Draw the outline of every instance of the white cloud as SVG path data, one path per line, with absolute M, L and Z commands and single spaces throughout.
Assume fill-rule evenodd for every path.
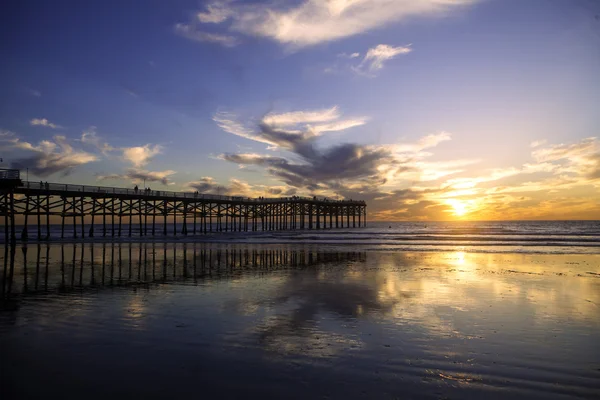
M 591 137 L 572 144 L 564 144 L 550 145 L 546 147 L 537 149 L 532 152 L 533 157 L 539 162 L 548 162 L 557 161 L 563 159 L 567 159 L 571 161 L 577 160 L 600 151 L 600 145 L 595 137 Z
M 22 140 L 13 132 L 0 130 L 0 149 L 8 151 L 23 152 L 27 154 L 23 156 L 17 154 L 11 157 L 14 161 L 10 164 L 16 168 L 29 168 L 36 176 L 44 177 L 59 172 L 66 174 L 70 173 L 73 168 L 99 160 L 104 156 L 108 158 L 113 154 L 119 154 L 126 161 L 132 164 L 135 168 L 130 168 L 125 174 L 111 175 L 102 179 L 114 177 L 143 180 L 145 176 L 147 181 L 159 181 L 166 184 L 168 176 L 172 175 L 176 171 L 146 171 L 140 168 L 147 164 L 153 157 L 162 152 L 163 146 L 148 144 L 143 146 L 125 147 L 113 147 L 98 136 L 96 127 L 92 126 L 83 131 L 80 138 L 69 140 L 64 135 L 55 135 L 52 140 L 43 140 L 35 144 Z M 74 148 L 71 143 L 84 145 L 85 150 Z M 88 151 L 92 148 L 93 152 Z
M 473 4 L 476 0 L 304 0 L 292 6 L 281 2 L 262 4 L 249 4 L 243 1 L 215 2 L 208 5 L 205 12 L 198 13 L 198 20 L 202 23 L 221 23 L 231 19 L 230 30 L 249 35 L 264 37 L 286 45 L 297 47 L 303 47 L 353 36 L 413 17 L 432 15 L 449 11 L 459 6 Z
M 395 47 L 384 44 L 380 44 L 375 47 L 369 49 L 361 62 L 354 70 L 358 73 L 364 73 L 371 74 L 383 68 L 385 62 L 394 58 L 399 55 L 408 53 L 412 51 L 411 46 L 403 46 Z
M 129 147 L 122 148 L 123 156 L 125 160 L 132 163 L 136 167 L 140 167 L 145 165 L 149 162 L 152 157 L 161 153 L 162 151 L 162 146 L 156 145 L 147 144 L 143 146 Z
M 29 121 L 32 126 L 40 126 L 47 127 L 53 129 L 57 129 L 61 128 L 61 126 L 50 122 L 50 121 L 45 118 L 35 118 Z
M 341 53 L 337 55 L 337 57 L 342 58 L 344 58 L 351 59 L 360 57 L 360 53 L 356 52 L 349 54 L 345 53 Z
M 254 136 L 254 132 L 243 125 L 237 121 L 237 117 L 235 114 L 227 112 L 217 112 L 213 117 L 213 122 L 214 120 L 223 131 L 248 139 L 261 141 Z
M 125 161 L 130 163 L 137 168 L 144 166 L 155 156 L 162 153 L 163 147 L 160 145 L 147 144 L 143 146 L 123 147 L 115 147 L 104 141 L 101 137 L 97 135 L 97 130 L 95 126 L 91 126 L 83 131 L 80 139 L 78 140 L 82 143 L 93 146 L 99 150 L 104 156 L 108 156 L 112 153 L 121 153 L 122 157 Z
M 16 138 L 16 136 L 14 132 L 6 130 L 0 129 L 0 144 L 2 141 L 11 140 L 15 140 Z
M 401 46 L 396 47 L 385 44 L 379 44 L 379 45 L 369 48 L 360 62 L 352 61 L 360 57 L 360 53 L 356 52 L 351 54 L 343 53 L 337 55 L 337 59 L 334 64 L 323 69 L 323 72 L 329 74 L 334 73 L 351 72 L 361 76 L 370 77 L 375 77 L 377 72 L 383 69 L 385 63 L 400 55 L 410 53 L 412 49 L 411 45 Z
M 325 132 L 329 132 L 342 131 L 354 127 L 364 125 L 369 119 L 365 117 L 360 117 L 356 118 L 336 121 L 329 123 L 311 126 L 307 127 L 315 134 L 320 134 Z
M 362 125 L 367 122 L 367 117 L 356 117 L 342 120 L 337 106 L 319 110 L 309 110 L 281 113 L 270 113 L 264 116 L 258 125 L 258 129 L 250 129 L 238 122 L 235 114 L 224 112 L 217 112 L 212 119 L 218 124 L 220 128 L 229 133 L 255 141 L 271 145 L 270 149 L 274 149 L 279 147 L 288 148 L 326 132 L 339 131 Z
M 435 147 L 442 142 L 451 140 L 451 134 L 447 132 L 442 131 L 434 134 L 427 135 L 418 140 L 417 142 L 413 143 L 394 145 L 394 153 L 417 153 L 423 150 L 430 148 Z
M 575 143 L 569 144 L 563 144 L 549 145 L 545 147 L 537 147 L 532 152 L 532 156 L 538 163 L 554 165 L 556 173 L 577 175 L 594 179 L 600 178 L 600 143 L 596 137 L 589 137 Z
M 207 42 L 220 44 L 226 47 L 233 47 L 238 44 L 238 40 L 233 36 L 216 33 L 205 32 L 197 30 L 195 26 L 187 24 L 181 23 L 177 23 L 174 28 L 175 33 L 190 40 L 201 42 Z
M 302 123 L 307 123 L 328 122 L 339 118 L 340 116 L 337 105 L 328 109 L 325 109 L 313 111 L 300 111 L 277 114 L 273 113 L 268 114 L 263 118 L 263 122 L 270 125 L 279 126 L 287 126 Z

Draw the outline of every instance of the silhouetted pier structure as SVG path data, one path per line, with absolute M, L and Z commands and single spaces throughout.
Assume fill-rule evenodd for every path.
M 215 232 L 232 232 L 348 228 L 365 227 L 367 220 L 365 201 L 319 199 L 315 197 L 254 198 L 183 192 L 178 192 L 37 182 L 21 182 L 15 169 L 10 171 L 18 180 L 11 180 L 11 184 L 0 186 L 0 215 L 4 216 L 5 238 L 17 239 L 17 233 L 24 240 L 28 240 L 28 232 L 32 225 L 37 228 L 37 240 L 51 239 L 51 224 L 61 224 L 60 238 L 65 238 L 66 226 L 72 225 L 72 238 L 133 236 L 134 232 L 140 236 L 204 234 Z M 17 214 L 23 217 L 22 228 L 17 232 L 15 221 Z

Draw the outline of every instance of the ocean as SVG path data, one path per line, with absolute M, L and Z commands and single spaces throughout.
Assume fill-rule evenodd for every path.
M 360 246 L 368 250 L 431 251 L 446 251 L 456 250 L 472 252 L 500 252 L 576 254 L 600 254 L 600 221 L 453 221 L 451 222 L 370 222 L 366 228 L 350 228 L 311 230 L 265 231 L 251 232 L 231 232 L 232 226 L 227 226 L 228 232 L 203 234 L 199 232 L 195 235 L 191 234 L 192 226 L 188 223 L 188 235 L 181 234 L 181 223 L 175 237 L 172 223 L 167 225 L 168 237 L 162 235 L 162 226 L 157 227 L 155 236 L 151 236 L 151 227 L 140 229 L 139 224 L 131 224 L 132 237 L 129 237 L 129 224 L 122 224 L 120 238 L 117 233 L 113 236 L 109 224 L 105 237 L 100 224 L 95 225 L 95 241 L 185 241 L 189 242 L 202 241 L 218 243 L 295 244 L 300 243 L 326 245 L 351 246 Z M 50 237 L 58 240 L 61 236 L 61 225 L 50 225 Z M 72 225 L 65 225 L 65 241 L 72 241 L 74 231 Z M 29 225 L 28 236 L 31 240 L 37 239 L 38 229 Z M 83 228 L 85 236 L 89 235 L 90 224 Z M 46 235 L 46 227 L 42 224 L 41 235 L 43 239 Z M 16 229 L 19 238 L 23 228 L 19 225 Z M 81 239 L 82 228 L 78 227 L 77 233 Z M 0 238 L 4 241 L 4 231 L 1 231 Z
M 227 399 L 248 398 L 325 399 L 480 399 L 600 399 L 600 221 L 539 222 L 371 222 L 367 228 L 168 236 L 145 236 L 132 226 L 132 237 L 101 237 L 96 225 L 96 238 L 19 242 L 14 246 L 4 246 L 0 255 L 0 396 L 4 399 L 54 398 L 75 399 L 197 397 Z M 51 237 L 60 237 L 60 227 L 52 226 Z M 31 240 L 38 232 L 30 229 Z

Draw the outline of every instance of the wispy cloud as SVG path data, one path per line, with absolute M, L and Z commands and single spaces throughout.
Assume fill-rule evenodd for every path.
M 31 95 L 38 98 L 42 96 L 42 94 L 39 90 L 31 89 L 27 89 L 27 92 Z
M 53 123 L 48 120 L 49 119 L 43 118 L 34 118 L 30 120 L 30 125 L 35 126 L 40 126 L 47 127 L 53 129 L 57 129 L 61 128 L 61 126 Z
M 333 108 L 311 111 L 301 111 L 282 113 L 278 114 L 274 113 L 270 113 L 265 116 L 262 121 L 266 124 L 278 126 L 286 126 L 299 124 L 303 123 L 308 124 L 313 123 L 328 122 L 340 118 L 340 114 L 337 106 L 331 107 Z
M 233 32 L 239 32 L 243 34 L 267 38 L 287 46 L 298 48 L 341 39 L 383 27 L 387 25 L 414 17 L 438 15 L 475 2 L 477 0 L 331 0 L 327 1 L 303 0 L 290 5 L 283 2 L 271 2 L 264 4 L 249 3 L 241 1 L 218 1 L 208 4 L 204 10 L 196 15 L 199 23 L 221 24 L 230 21 L 228 29 Z
M 108 155 L 108 153 L 117 149 L 102 140 L 97 134 L 97 129 L 95 126 L 91 126 L 83 131 L 80 140 L 82 143 L 89 144 L 94 146 L 101 151 L 103 155 Z
M 340 131 L 365 124 L 369 120 L 365 117 L 342 118 L 337 107 L 327 109 L 299 111 L 282 113 L 270 113 L 264 116 L 256 127 L 249 128 L 238 121 L 235 114 L 224 112 L 219 112 L 213 116 L 213 120 L 225 131 L 244 138 L 271 145 L 270 149 L 280 148 L 290 149 L 301 143 L 305 142 L 311 138 L 319 136 L 326 132 Z
M 196 26 L 191 24 L 177 23 L 174 28 L 174 32 L 178 35 L 193 41 L 215 43 L 228 47 L 233 47 L 238 44 L 238 40 L 234 36 L 217 33 L 204 32 L 197 29 Z
M 401 46 L 396 47 L 385 44 L 380 44 L 368 49 L 360 62 L 357 62 L 360 55 L 358 52 L 350 54 L 343 53 L 337 55 L 335 62 L 323 70 L 326 74 L 335 73 L 339 73 L 350 72 L 360 76 L 371 77 L 375 77 L 379 71 L 381 71 L 386 63 L 400 55 L 407 54 L 413 51 L 411 45 Z
M 349 59 L 357 58 L 360 57 L 360 53 L 356 52 L 349 54 L 345 53 L 341 53 L 337 55 L 338 58 Z
M 167 185 L 171 184 L 169 177 L 175 174 L 177 172 L 172 170 L 158 171 L 150 171 L 136 168 L 132 168 L 121 174 L 98 175 L 96 179 L 100 181 L 109 180 L 128 180 L 134 183 L 139 184 L 143 182 L 149 183 L 150 182 L 158 182 Z
M 534 148 L 545 144 L 548 142 L 544 139 L 540 140 L 538 140 L 531 142 L 530 147 Z
M 360 64 L 352 69 L 357 73 L 374 76 L 376 72 L 380 70 L 384 67 L 384 63 L 402 54 L 409 54 L 412 50 L 411 45 L 394 47 L 386 44 L 380 44 L 375 47 L 369 49 Z
M 596 137 L 588 137 L 576 143 L 549 145 L 545 147 L 535 149 L 532 153 L 533 158 L 539 163 L 551 163 L 557 166 L 557 172 L 564 174 L 572 174 L 592 179 L 596 179 L 600 178 L 600 143 Z
M 225 21 L 232 16 L 232 12 L 227 6 L 230 1 L 216 1 L 206 6 L 206 12 L 198 12 L 196 16 L 199 21 L 203 23 L 213 23 L 217 24 Z

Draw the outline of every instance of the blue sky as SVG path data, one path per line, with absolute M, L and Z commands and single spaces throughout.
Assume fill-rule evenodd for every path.
M 0 81 L 3 92 L 0 118 L 2 167 L 29 168 L 30 179 L 129 187 L 144 177 L 152 188 L 252 195 L 312 194 L 333 197 L 365 198 L 379 219 L 532 218 L 599 218 L 600 144 L 596 138 L 600 121 L 600 3 L 590 0 L 322 0 L 269 1 L 110 1 L 8 2 L 3 12 Z

